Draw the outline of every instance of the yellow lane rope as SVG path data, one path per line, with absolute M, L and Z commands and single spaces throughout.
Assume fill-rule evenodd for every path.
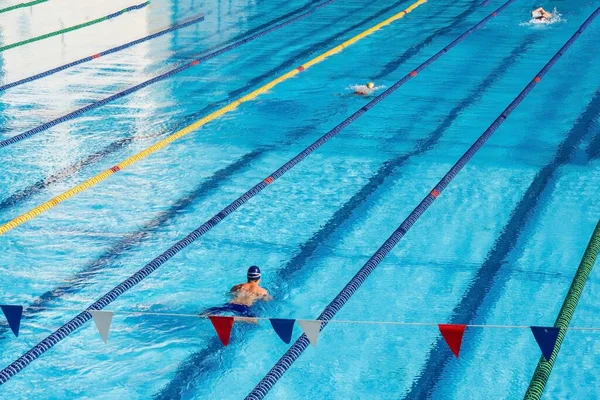
M 337 46 L 327 51 L 248 94 L 240 98 L 184 128 L 163 139 L 146 149 L 128 158 L 122 162 L 104 171 L 42 204 L 0 226 L 0 236 L 54 207 L 68 199 L 101 182 L 121 170 L 145 158 L 155 152 L 165 147 L 174 141 L 196 130 L 202 126 L 237 108 L 241 104 L 249 101 L 273 88 L 280 83 L 289 79 L 308 68 L 341 51 L 345 48 L 399 19 L 426 2 L 426 0 L 419 0 L 407 8 L 357 35 Z

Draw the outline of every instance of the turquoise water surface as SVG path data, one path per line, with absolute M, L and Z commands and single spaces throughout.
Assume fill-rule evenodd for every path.
M 244 280 L 247 266 L 260 265 L 264 284 L 275 300 L 257 308 L 263 317 L 314 319 L 456 161 L 599 5 L 589 0 L 542 2 L 542 7 L 559 10 L 560 21 L 543 27 L 527 23 L 534 2 L 517 0 L 483 28 L 475 32 L 202 237 L 108 307 L 115 314 L 108 344 L 103 343 L 92 323 L 86 324 L 0 387 L 2 398 L 242 399 L 287 350 L 266 321 L 256 326 L 235 325 L 229 347 L 221 346 L 208 320 L 181 316 L 124 314 L 132 310 L 191 315 L 226 301 L 229 287 Z M 368 98 L 352 96 L 350 86 L 371 81 L 387 88 L 502 4 L 500 0 L 481 6 L 481 0 L 430 0 L 412 13 L 121 172 L 0 237 L 0 304 L 42 304 L 44 309 L 25 316 L 18 339 L 0 324 L 0 363 L 3 368 L 368 102 Z M 599 19 L 588 28 L 361 287 L 336 318 L 342 320 L 519 325 L 552 325 L 600 213 L 600 55 L 598 51 Z M 338 0 L 291 25 L 9 147 L 0 149 L 0 223 L 5 223 L 409 6 L 413 1 Z M 37 81 L 0 93 L 0 141 L 139 83 L 226 44 L 306 11 L 320 2 L 307 0 L 201 1 L 155 0 L 147 7 L 87 28 L 0 53 L 1 84 L 6 84 L 147 35 L 204 12 L 205 21 Z M 268 395 L 274 399 L 509 399 L 522 398 L 541 353 L 528 329 L 467 329 L 459 360 L 438 343 L 437 327 L 372 324 L 328 324 L 315 348 L 308 348 Z M 55 0 L 0 15 L 0 46 L 13 43 L 106 15 L 142 1 Z M 546 399 L 599 398 L 596 369 L 600 366 L 600 341 L 596 331 L 570 331 L 567 336 L 546 389 Z M 599 269 L 591 275 L 571 325 L 581 327 L 598 327 Z M 2 7 L 22 2 L 2 1 Z

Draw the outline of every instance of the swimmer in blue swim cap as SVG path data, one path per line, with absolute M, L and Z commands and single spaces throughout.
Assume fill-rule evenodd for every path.
M 369 82 L 365 85 L 358 85 L 354 86 L 354 94 L 361 95 L 369 95 L 373 93 L 375 89 L 375 86 L 373 82 Z
M 247 272 L 247 282 L 233 286 L 230 290 L 233 299 L 228 303 L 219 307 L 213 307 L 206 310 L 203 314 L 208 315 L 233 314 L 237 316 L 252 317 L 254 316 L 250 309 L 253 304 L 259 300 L 268 301 L 272 299 L 267 290 L 260 287 L 261 273 L 260 268 L 256 266 L 250 266 Z
M 255 266 L 250 266 L 247 272 L 247 283 L 238 284 L 231 288 L 230 292 L 236 296 L 231 302 L 232 303 L 251 305 L 258 300 L 266 300 L 270 299 L 268 291 L 260 286 L 261 274 L 259 267 Z

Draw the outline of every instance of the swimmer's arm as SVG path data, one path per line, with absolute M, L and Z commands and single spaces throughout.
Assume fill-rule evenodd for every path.
M 264 293 L 262 294 L 262 298 L 264 301 L 268 301 L 273 300 L 273 297 L 269 294 L 267 290 L 264 290 Z

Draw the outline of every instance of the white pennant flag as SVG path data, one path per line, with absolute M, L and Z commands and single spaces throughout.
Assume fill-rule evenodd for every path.
M 304 332 L 308 339 L 311 344 L 316 347 L 321 326 L 321 320 L 297 320 L 297 322 L 301 328 Z
M 104 342 L 107 343 L 109 331 L 111 325 L 114 312 L 108 311 L 90 310 L 89 313 L 91 314 L 99 332 Z

